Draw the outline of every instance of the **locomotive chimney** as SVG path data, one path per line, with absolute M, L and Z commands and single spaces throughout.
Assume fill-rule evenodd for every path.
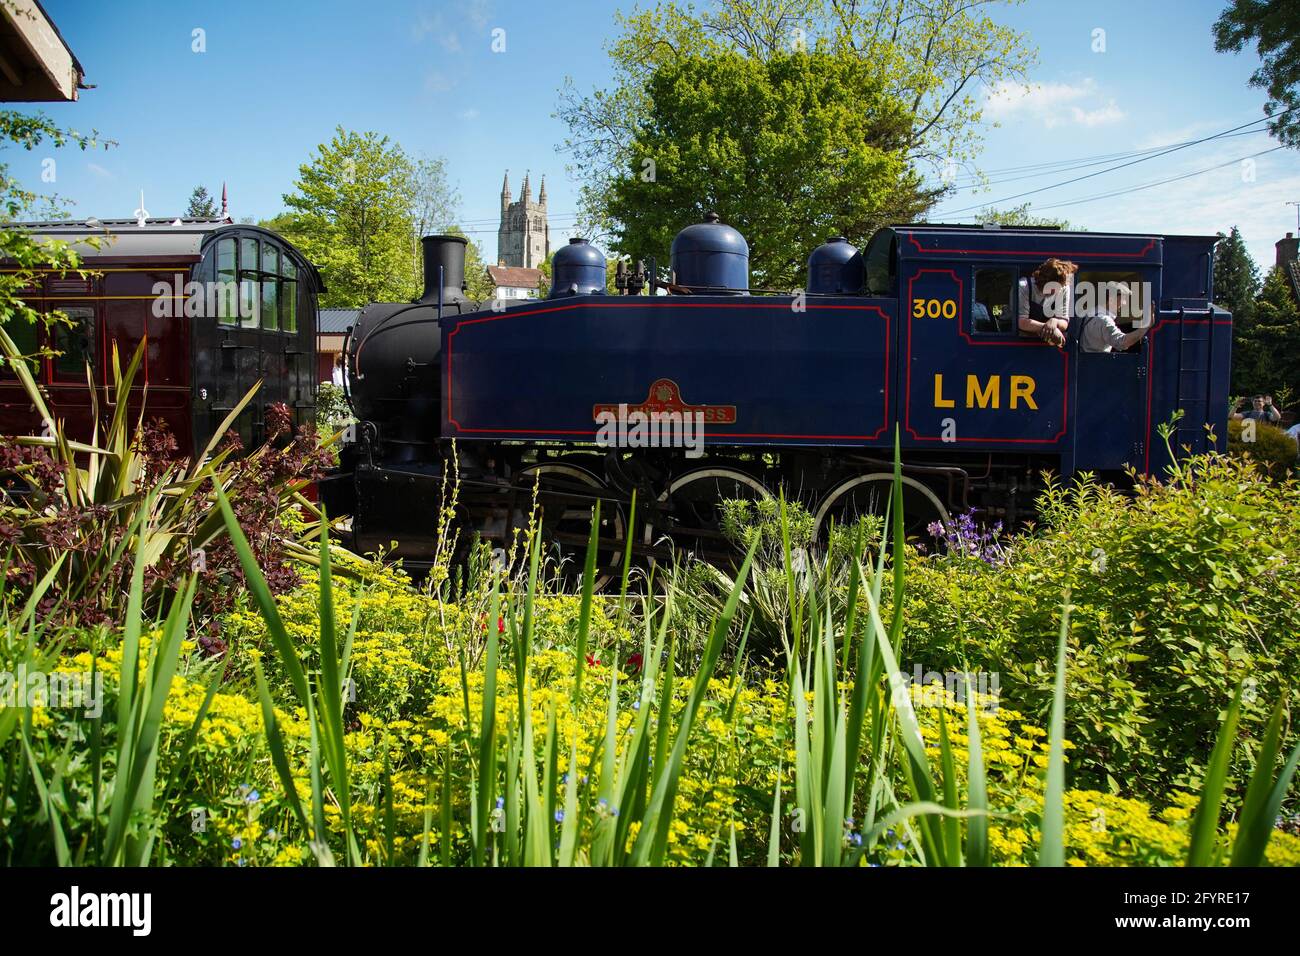
M 439 268 L 442 268 L 442 302 L 464 301 L 466 297 L 463 291 L 466 248 L 468 240 L 462 237 L 447 235 L 430 235 L 422 238 L 424 270 L 424 290 L 417 302 L 427 305 L 436 305 L 439 299 Z

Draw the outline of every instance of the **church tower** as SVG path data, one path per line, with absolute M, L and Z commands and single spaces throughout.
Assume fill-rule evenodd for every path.
M 546 189 L 543 176 L 537 200 L 533 201 L 529 173 L 525 175 L 519 200 L 512 203 L 507 171 L 501 192 L 501 218 L 498 234 L 498 259 L 500 264 L 513 267 L 538 268 L 549 256 L 550 252 Z

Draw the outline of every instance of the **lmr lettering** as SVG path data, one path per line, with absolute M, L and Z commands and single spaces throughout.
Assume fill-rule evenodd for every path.
M 967 374 L 964 408 L 999 409 L 1003 407 L 1002 375 L 991 375 L 984 379 L 975 374 Z M 1021 403 L 1030 410 L 1039 409 L 1033 395 L 1037 384 L 1032 376 L 1024 375 L 1010 375 L 1008 383 L 1007 408 L 1014 410 L 1021 407 Z M 945 396 L 945 387 L 942 374 L 937 372 L 934 376 L 934 408 L 956 408 L 956 400 Z

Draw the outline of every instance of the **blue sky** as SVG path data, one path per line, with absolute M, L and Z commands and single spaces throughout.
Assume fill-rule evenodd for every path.
M 231 0 L 212 3 L 43 0 L 96 87 L 78 101 L 46 109 L 63 125 L 98 130 L 119 144 L 106 152 L 7 152 L 14 174 L 32 188 L 73 199 L 76 216 L 130 216 L 142 190 L 151 215 L 178 215 L 196 183 L 216 194 L 226 181 L 233 215 L 263 218 L 278 212 L 300 165 L 337 126 L 386 132 L 412 153 L 443 156 L 462 198 L 461 219 L 492 258 L 502 172 L 509 167 L 516 197 L 524 170 L 547 175 L 554 246 L 572 227 L 576 190 L 556 149 L 566 130 L 552 115 L 566 75 L 584 89 L 606 84 L 610 73 L 602 44 L 613 34 L 612 0 L 401 0 L 286 2 Z M 1214 53 L 1210 28 L 1226 0 L 1031 0 L 1023 5 L 994 8 L 997 19 L 1031 34 L 1041 54 L 1027 86 L 978 91 L 988 102 L 984 147 L 977 162 L 995 181 L 1017 176 L 992 170 L 1134 150 L 1210 135 L 1260 118 L 1264 95 L 1246 83 L 1257 62 L 1253 51 L 1234 56 Z M 1273 262 L 1273 242 L 1295 227 L 1300 190 L 1300 150 L 1282 150 L 1254 159 L 1253 180 L 1245 176 L 1238 160 L 1276 145 L 1265 133 L 1213 141 L 1069 186 L 1055 183 L 1103 167 L 1000 183 L 981 193 L 962 190 L 931 215 L 940 222 L 970 219 L 966 207 L 1033 201 L 1034 209 L 1094 230 L 1202 233 L 1240 225 L 1257 260 L 1266 267 Z M 1225 168 L 1122 197 L 1050 209 L 1053 205 L 1221 165 Z M 40 182 L 42 158 L 58 158 L 56 184 Z M 205 30 L 206 53 L 192 52 L 192 30 Z M 505 53 L 490 50 L 494 28 L 505 29 Z M 1105 30 L 1105 52 L 1092 52 L 1094 30 Z M 1046 186 L 1054 188 L 1020 199 L 1015 194 Z

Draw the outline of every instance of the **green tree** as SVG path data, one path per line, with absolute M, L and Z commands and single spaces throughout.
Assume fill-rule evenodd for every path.
M 1215 251 L 1213 284 L 1216 303 L 1229 310 L 1239 325 L 1248 324 L 1253 317 L 1255 300 L 1260 291 L 1260 277 L 1258 268 L 1246 247 L 1238 227 L 1234 225 L 1225 237 L 1221 232 L 1222 241 L 1218 243 Z
M 1288 280 L 1280 269 L 1272 268 L 1266 276 L 1250 317 L 1244 321 L 1234 321 L 1233 366 L 1233 391 L 1239 394 L 1274 393 L 1288 387 L 1292 394 L 1300 394 L 1300 313 Z
M 218 210 L 214 201 L 204 186 L 198 185 L 194 189 L 190 197 L 185 215 L 188 218 L 211 218 L 218 215 Z
M 453 222 L 459 202 L 459 194 L 448 182 L 445 159 L 436 157 L 423 157 L 412 162 L 410 191 L 411 195 L 412 249 L 415 271 L 422 288 L 423 282 L 423 260 L 419 238 L 427 235 L 447 232 Z
M 1215 49 L 1219 52 L 1240 52 L 1247 43 L 1254 41 L 1262 63 L 1250 78 L 1250 85 L 1266 90 L 1269 99 L 1264 108 L 1266 115 L 1273 117 L 1269 130 L 1284 144 L 1294 147 L 1300 146 L 1300 5 L 1293 0 L 1233 0 L 1214 24 Z
M 1067 220 L 1035 215 L 1031 213 L 1031 204 L 1027 202 L 1001 211 L 993 207 L 986 207 L 977 213 L 975 221 L 982 224 L 995 224 L 1008 227 L 1048 227 L 1063 230 L 1077 230 Z
M 36 241 L 28 231 L 10 225 L 44 206 L 57 205 L 58 201 L 23 188 L 9 173 L 7 163 L 0 162 L 0 258 L 7 260 L 7 269 L 0 273 L 0 325 L 24 355 L 36 352 L 37 323 L 59 320 L 59 313 L 45 314 L 25 298 L 25 289 L 40 282 L 41 273 L 51 270 L 62 276 L 73 270 L 83 276 L 89 275 L 71 244 L 62 240 Z M 73 145 L 83 150 L 114 145 L 111 141 L 99 141 L 97 133 L 84 134 L 58 127 L 44 114 L 24 114 L 0 110 L 0 148 L 18 145 L 30 152 L 43 143 L 58 147 Z M 88 235 L 85 241 L 94 247 L 99 241 L 96 236 Z
M 884 90 L 875 67 L 850 54 L 818 52 L 774 53 L 763 59 L 727 52 L 677 57 L 660 64 L 647 81 L 656 108 L 639 119 L 632 146 L 632 155 L 647 158 L 611 182 L 605 205 L 617 249 L 643 258 L 667 250 L 676 232 L 712 209 L 748 238 L 755 287 L 801 287 L 808 253 L 829 235 L 842 234 L 861 241 L 888 221 L 909 221 L 930 205 L 937 192 L 926 189 L 904 155 L 910 117 L 903 104 Z
M 724 135 L 734 126 L 765 134 L 770 132 L 806 146 L 778 172 L 783 179 L 803 174 L 812 180 L 840 166 L 846 150 L 851 172 L 860 173 L 872 165 L 860 163 L 864 150 L 885 145 L 875 139 L 853 141 L 845 129 L 817 127 L 818 121 L 845 119 L 855 134 L 880 131 L 870 118 L 849 117 L 847 108 L 864 88 L 889 130 L 884 138 L 908 170 L 970 161 L 979 145 L 981 110 L 978 87 L 1022 75 L 1035 58 L 1022 36 L 995 22 L 986 13 L 993 0 L 717 0 L 703 9 L 673 1 L 614 17 L 621 33 L 608 48 L 614 77 L 610 87 L 582 93 L 567 79 L 557 114 L 570 129 L 564 145 L 580 177 L 581 228 L 597 240 L 620 236 L 624 227 L 649 233 L 657 228 L 620 222 L 613 206 L 620 180 L 646 173 L 645 159 L 660 163 L 660 157 L 641 153 L 666 88 L 680 104 L 705 98 L 672 88 L 674 78 L 704 77 L 704 61 L 730 56 L 721 76 L 731 94 L 747 88 L 791 96 L 794 102 L 810 102 L 809 83 L 821 94 L 808 130 L 776 130 L 778 121 L 790 122 L 792 112 L 783 101 L 766 100 L 778 110 L 766 126 L 759 106 L 735 96 L 707 110 Z M 750 159 L 719 135 L 714 150 L 686 143 L 675 172 L 677 190 L 709 182 L 704 174 L 680 162 L 709 159 L 728 189 L 754 166 Z M 835 90 L 807 75 L 800 84 L 788 75 L 797 55 L 820 55 L 849 86 Z M 656 193 L 634 187 L 622 190 L 620 215 L 661 217 Z M 750 226 L 747 237 L 761 255 L 776 257 L 784 233 L 769 235 Z M 915 182 L 912 193 L 895 197 L 898 208 L 925 207 L 931 198 Z M 864 184 L 842 176 L 842 190 L 877 193 L 881 180 L 875 175 Z M 770 76 L 745 75 L 735 60 L 774 65 Z M 666 249 L 618 248 L 633 255 L 662 254 Z M 770 282 L 792 274 L 788 265 L 774 268 Z M 760 182 L 750 192 L 750 203 L 763 202 Z M 786 251 L 787 261 L 803 259 L 808 249 Z M 707 205 L 707 195 L 700 191 L 693 212 Z M 679 207 L 678 228 L 692 219 Z M 821 153 L 812 147 L 820 136 L 825 142 Z M 765 213 L 754 217 L 764 224 L 772 218 Z M 668 182 L 657 168 L 658 184 Z M 720 208 L 725 219 L 737 214 Z M 635 196 L 647 205 L 628 203 Z
M 281 232 L 320 268 L 328 291 L 322 297 L 321 306 L 355 306 L 374 301 L 406 301 L 420 289 L 417 261 L 410 253 L 414 227 L 412 212 L 415 202 L 415 166 L 399 145 L 379 133 L 347 131 L 338 126 L 331 142 L 317 146 L 316 154 L 300 168 L 293 192 L 283 196 L 289 214 L 275 218 Z

